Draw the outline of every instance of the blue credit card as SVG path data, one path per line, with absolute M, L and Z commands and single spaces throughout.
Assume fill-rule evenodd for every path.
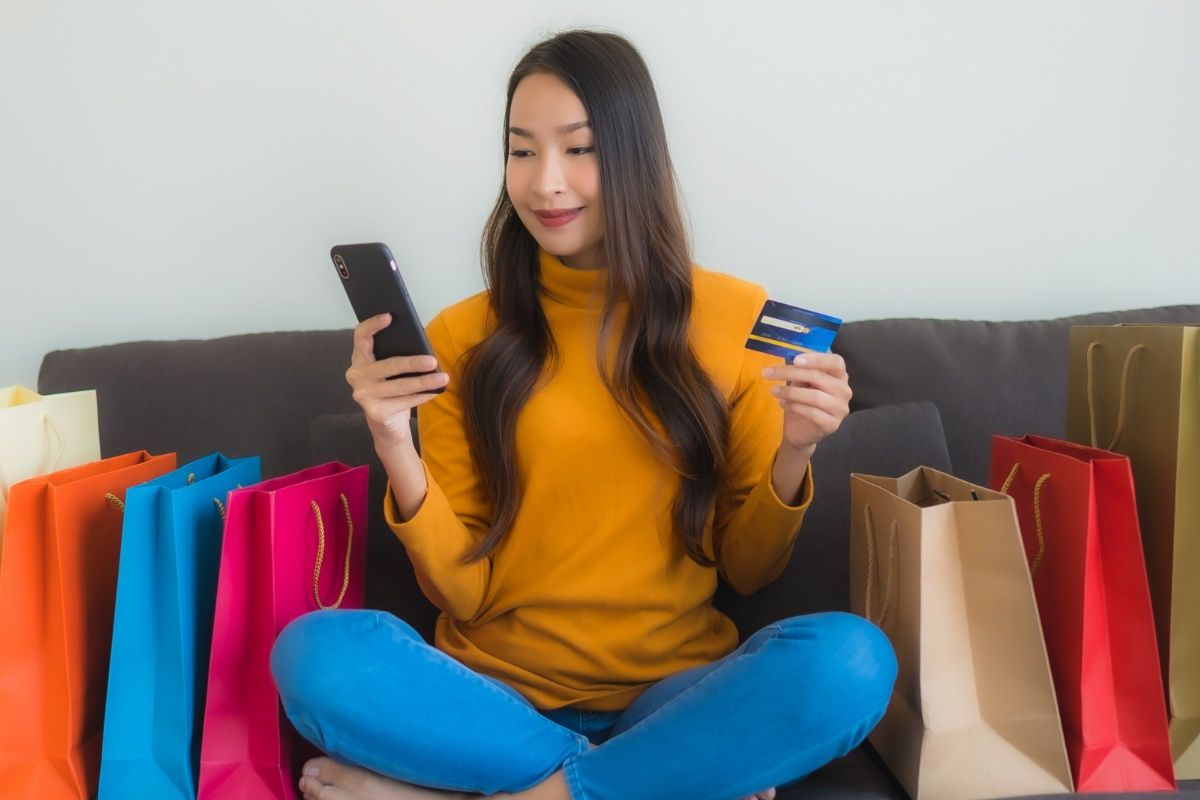
M 775 301 L 767 300 L 745 345 L 750 349 L 782 357 L 789 361 L 802 352 L 829 352 L 842 320 L 838 318 Z

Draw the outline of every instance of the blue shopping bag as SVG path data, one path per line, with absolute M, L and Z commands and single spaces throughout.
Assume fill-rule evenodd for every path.
M 99 794 L 100 800 L 191 800 L 195 799 L 200 737 L 226 501 L 229 491 L 260 482 L 259 458 L 230 459 L 214 453 L 149 482 L 130 488 L 126 494 L 102 749 Z

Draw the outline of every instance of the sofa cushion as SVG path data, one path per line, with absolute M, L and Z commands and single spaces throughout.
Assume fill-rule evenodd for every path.
M 991 434 L 1022 435 L 1029 433 L 1061 438 L 1065 435 L 1067 351 L 1070 326 L 1083 324 L 1150 323 L 1193 323 L 1200 320 L 1200 306 L 1188 305 L 1092 314 L 1039 321 L 1001 322 L 917 319 L 884 319 L 843 324 L 834 348 L 846 358 L 854 394 L 852 410 L 917 400 L 930 400 L 940 409 L 948 446 L 958 477 L 977 483 L 987 482 Z
M 733 619 L 743 640 L 766 624 L 787 617 L 828 610 L 849 611 L 849 476 L 853 471 L 895 477 L 921 465 L 949 472 L 951 465 L 937 409 L 929 402 L 917 402 L 857 411 L 848 416 L 837 431 L 818 446 L 813 458 L 814 496 L 787 567 L 778 579 L 752 595 L 743 597 L 721 582 L 713 603 Z
M 356 408 L 344 377 L 352 347 L 352 332 L 345 330 L 249 334 L 204 340 L 135 342 L 52 352 L 45 356 L 39 373 L 38 390 L 44 394 L 90 388 L 97 389 L 101 450 L 106 457 L 141 449 L 157 452 L 177 452 L 181 464 L 217 450 L 230 457 L 260 455 L 264 480 L 297 470 L 309 465 L 309 426 L 314 417 L 327 413 L 348 412 Z

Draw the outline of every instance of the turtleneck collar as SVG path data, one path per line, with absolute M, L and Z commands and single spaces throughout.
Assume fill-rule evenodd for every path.
M 540 282 L 542 289 L 550 299 L 565 305 L 577 307 L 597 307 L 603 304 L 605 295 L 608 269 L 604 268 L 588 269 L 576 269 L 565 265 L 560 258 L 539 248 Z

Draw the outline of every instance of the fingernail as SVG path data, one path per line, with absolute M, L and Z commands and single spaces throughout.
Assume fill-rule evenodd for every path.
M 303 775 L 313 777 L 317 776 L 319 773 L 319 769 L 314 765 L 306 765 L 303 769 Z
M 762 375 L 765 377 L 773 377 L 775 374 L 775 368 L 767 368 L 763 370 Z
M 796 365 L 801 366 L 807 364 L 807 359 L 803 356 L 796 356 L 793 362 Z
M 776 386 L 771 389 L 771 393 L 777 395 L 781 393 L 781 387 Z

